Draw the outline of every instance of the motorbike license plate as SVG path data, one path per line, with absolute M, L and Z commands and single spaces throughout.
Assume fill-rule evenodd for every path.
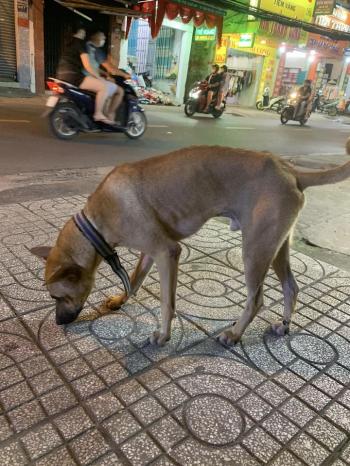
M 51 96 L 47 99 L 46 104 L 46 106 L 49 107 L 54 108 L 57 103 L 59 99 L 59 97 L 55 96 Z

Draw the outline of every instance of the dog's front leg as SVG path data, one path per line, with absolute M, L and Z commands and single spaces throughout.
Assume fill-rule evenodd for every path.
M 263 305 L 263 286 L 264 280 L 273 257 L 273 252 L 266 251 L 261 251 L 258 244 L 254 244 L 243 238 L 243 257 L 245 268 L 245 275 L 248 294 L 245 309 L 234 326 L 222 332 L 219 336 L 219 341 L 224 344 L 231 345 L 238 343 L 247 327 L 254 318 L 259 310 Z
M 153 333 L 150 338 L 150 343 L 161 346 L 170 339 L 171 331 L 171 325 L 175 312 L 175 305 L 178 265 L 181 252 L 181 248 L 179 244 L 174 244 L 169 247 L 157 255 L 155 259 L 160 279 L 161 317 L 161 328 Z
M 115 310 L 120 308 L 124 304 L 125 304 L 131 295 L 135 295 L 142 284 L 145 278 L 150 270 L 152 266 L 154 261 L 152 257 L 143 253 L 142 252 L 137 265 L 132 275 L 130 280 L 131 284 L 131 291 L 129 297 L 124 293 L 120 295 L 110 297 L 106 300 L 105 305 L 109 310 Z

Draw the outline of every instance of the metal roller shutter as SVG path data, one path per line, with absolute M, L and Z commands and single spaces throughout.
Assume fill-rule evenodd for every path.
M 16 42 L 15 23 L 14 4 L 14 0 L 1 0 L 0 15 L 0 81 L 7 80 L 15 80 L 17 71 L 16 62 Z

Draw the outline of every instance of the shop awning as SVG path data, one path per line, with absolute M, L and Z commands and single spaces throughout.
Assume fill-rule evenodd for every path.
M 291 27 L 296 27 L 305 30 L 305 31 L 315 33 L 329 38 L 335 40 L 339 40 L 350 41 L 350 34 L 345 32 L 340 31 L 297 20 L 266 11 L 238 0 L 216 0 L 216 7 L 222 8 L 234 11 L 238 13 L 243 13 L 254 16 L 260 19 L 276 22 Z M 200 2 L 205 4 L 210 3 L 209 0 L 202 0 Z
M 197 0 L 149 0 L 141 1 L 131 8 L 135 11 L 139 11 L 148 15 L 148 20 L 153 38 L 157 37 L 165 16 L 171 20 L 178 18 L 187 25 L 191 20 L 197 28 L 205 23 L 210 28 L 217 28 L 218 41 L 221 42 L 223 23 L 223 16 L 226 14 L 224 9 L 215 7 L 211 4 L 204 3 Z M 131 24 L 131 18 L 128 17 L 126 36 L 128 36 Z
M 53 0 L 63 6 L 74 10 L 75 9 L 91 10 L 100 11 L 104 13 L 115 15 L 136 17 L 140 17 L 140 12 L 135 11 L 128 6 L 136 5 L 139 1 L 137 0 L 84 0 Z M 79 14 L 81 12 L 77 11 L 75 12 Z

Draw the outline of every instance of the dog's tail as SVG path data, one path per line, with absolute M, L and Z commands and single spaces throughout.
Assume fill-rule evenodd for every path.
M 332 184 L 340 182 L 345 180 L 350 177 L 350 162 L 348 162 L 341 166 L 328 170 L 313 172 L 301 172 L 297 170 L 294 171 L 296 177 L 301 190 L 303 190 L 309 187 L 322 185 L 327 184 Z M 346 149 L 348 154 L 350 155 L 350 138 L 346 144 Z

